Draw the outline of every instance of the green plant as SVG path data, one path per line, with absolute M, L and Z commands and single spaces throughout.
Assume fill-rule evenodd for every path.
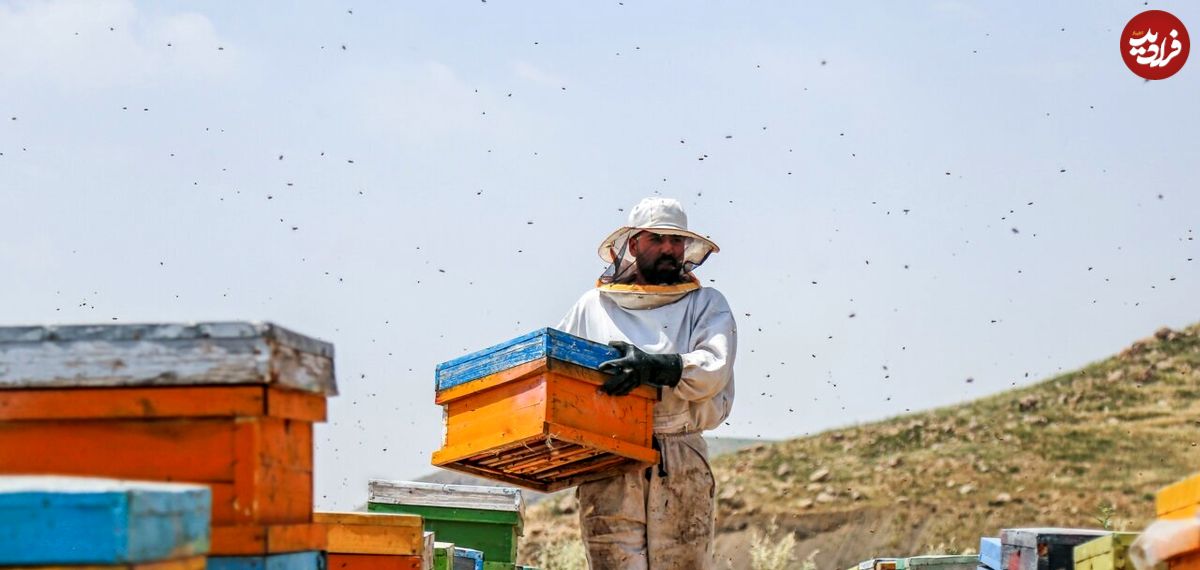
M 785 570 L 791 567 L 796 543 L 794 535 L 789 531 L 780 538 L 776 519 L 772 518 L 768 524 L 764 533 L 756 530 L 752 533 L 751 553 L 751 569 L 756 570 Z M 806 560 L 806 564 L 811 562 L 815 552 Z M 816 570 L 814 562 L 811 570 Z M 805 570 L 810 570 L 806 565 Z
M 1111 503 L 1103 502 L 1098 505 L 1098 516 L 1094 518 L 1101 526 L 1105 530 L 1112 530 L 1112 518 L 1115 512 L 1115 508 Z

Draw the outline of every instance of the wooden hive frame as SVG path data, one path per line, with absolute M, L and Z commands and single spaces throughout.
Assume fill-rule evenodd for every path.
M 432 464 L 547 493 L 653 464 L 659 459 L 652 446 L 653 408 L 660 395 L 656 389 L 642 386 L 626 396 L 612 397 L 597 390 L 609 376 L 595 369 L 602 361 L 617 357 L 615 349 L 546 328 L 438 366 L 436 402 L 445 407 L 446 429 L 444 446 L 433 454 Z

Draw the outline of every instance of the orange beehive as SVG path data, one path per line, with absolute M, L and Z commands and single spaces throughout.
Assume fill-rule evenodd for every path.
M 327 556 L 327 569 L 332 570 L 432 570 L 434 557 L 434 532 L 418 532 L 417 552 L 409 554 L 372 554 L 351 552 L 357 550 L 362 550 L 361 546 L 368 545 L 367 550 L 378 550 L 378 548 L 370 548 L 386 543 L 380 540 L 379 526 L 375 530 L 362 534 L 357 532 L 339 537 L 331 535 L 330 540 L 341 546 L 331 546 Z M 404 515 L 375 515 L 379 516 L 406 516 Z M 420 523 L 421 517 L 413 517 Z M 407 537 L 402 541 L 407 543 Z
M 502 344 L 438 365 L 436 402 L 445 408 L 446 430 L 444 446 L 433 455 L 433 464 L 545 492 L 561 489 L 628 470 L 642 468 L 657 461 L 658 455 L 652 447 L 653 409 L 659 395 L 655 388 L 641 387 L 626 396 L 608 396 L 597 389 L 609 377 L 595 369 L 601 362 L 618 357 L 614 349 L 551 329 L 543 329 Z
M 0 328 L 0 474 L 46 473 L 205 483 L 212 488 L 212 555 L 248 555 L 323 549 L 324 529 L 312 523 L 313 451 L 312 423 L 326 419 L 326 396 L 336 392 L 332 371 L 332 347 L 269 324 L 211 323 L 195 325 L 146 325 Z
M 1159 519 L 1170 520 L 1179 520 L 1193 518 L 1200 512 L 1200 473 L 1163 488 L 1156 494 L 1156 512 Z M 1168 560 L 1168 567 L 1172 570 L 1200 570 L 1200 533 L 1195 538 L 1195 543 L 1191 551 L 1186 554 Z

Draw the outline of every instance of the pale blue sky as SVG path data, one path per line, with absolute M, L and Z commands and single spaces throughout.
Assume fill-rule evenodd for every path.
M 266 319 L 335 343 L 341 392 L 318 434 L 317 493 L 321 508 L 344 508 L 363 501 L 367 477 L 410 478 L 424 474 L 441 437 L 441 410 L 432 403 L 433 367 L 439 362 L 555 322 L 603 269 L 594 248 L 639 197 L 656 193 L 684 200 L 695 228 L 723 246 L 697 274 L 726 293 L 739 318 L 738 397 L 731 420 L 716 435 L 779 438 L 975 398 L 1101 359 L 1162 325 L 1178 327 L 1200 320 L 1198 87 L 1197 61 L 1166 81 L 1145 83 L 1123 67 L 1117 34 L 1143 3 L 925 3 L 559 2 L 292 3 L 79 1 L 0 2 L 0 266 L 0 320 L 2 324 Z M 1151 6 L 1168 9 L 1200 34 L 1200 7 L 1179 1 Z

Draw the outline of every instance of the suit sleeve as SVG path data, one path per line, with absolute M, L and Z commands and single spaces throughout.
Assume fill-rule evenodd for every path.
M 681 354 L 683 366 L 681 381 L 674 389 L 677 396 L 687 401 L 698 402 L 709 400 L 721 392 L 731 380 L 736 350 L 736 325 L 732 312 L 723 296 L 715 292 L 699 315 L 693 334 L 693 351 Z

